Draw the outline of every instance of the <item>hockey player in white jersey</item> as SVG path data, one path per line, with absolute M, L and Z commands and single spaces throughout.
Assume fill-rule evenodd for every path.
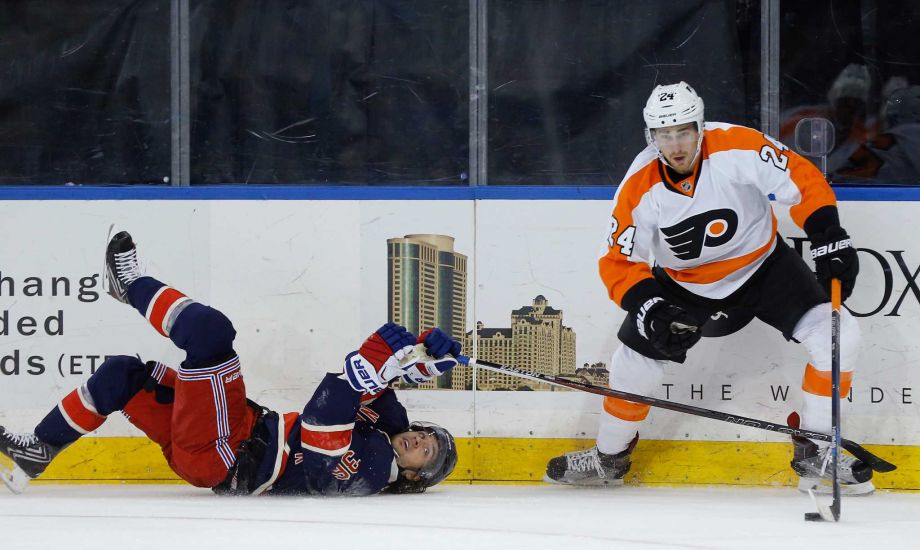
M 616 192 L 607 240 L 599 262 L 599 272 L 610 298 L 629 313 L 618 333 L 621 343 L 611 359 L 610 387 L 647 396 L 657 389 L 668 361 L 684 363 L 687 353 L 703 335 L 720 336 L 730 332 L 716 328 L 711 317 L 719 311 L 741 319 L 735 330 L 754 317 L 779 330 L 787 340 L 803 344 L 812 358 L 804 370 L 802 412 L 790 414 L 789 425 L 826 433 L 831 432 L 831 308 L 829 292 L 831 278 L 841 280 L 843 299 L 851 294 L 858 271 L 858 259 L 849 236 L 840 225 L 834 192 L 816 167 L 777 141 L 753 129 L 725 123 L 704 122 L 704 102 L 690 86 L 683 83 L 655 87 L 644 110 L 647 147 L 636 157 Z M 619 485 L 631 466 L 630 455 L 638 439 L 639 427 L 651 407 L 607 396 L 604 401 L 596 447 L 550 459 L 545 480 L 572 485 Z M 824 443 L 794 437 L 792 467 L 800 477 L 800 489 L 825 489 L 831 468 L 823 469 L 829 447 Z M 780 237 L 768 195 L 791 207 L 790 216 L 809 236 L 817 275 Z M 854 318 L 842 309 L 841 396 L 849 392 L 860 333 Z M 871 468 L 852 457 L 840 456 L 839 473 L 845 494 L 873 492 Z

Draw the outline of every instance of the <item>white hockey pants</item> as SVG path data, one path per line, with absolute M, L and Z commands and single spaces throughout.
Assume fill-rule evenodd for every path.
M 801 411 L 801 428 L 809 430 L 830 433 L 831 422 L 831 303 L 822 303 L 807 311 L 797 323 L 792 336 L 805 347 L 812 359 L 805 367 L 802 385 L 804 401 Z M 611 358 L 609 383 L 611 388 L 636 394 L 655 396 L 660 387 L 664 367 L 668 362 L 648 358 L 621 344 Z M 603 453 L 614 454 L 624 450 L 636 434 L 640 425 L 650 412 L 648 406 L 613 398 L 606 397 L 603 404 L 596 447 Z M 845 308 L 841 308 L 841 410 L 848 403 L 846 399 L 851 386 L 854 365 L 858 354 L 860 337 L 858 324 Z

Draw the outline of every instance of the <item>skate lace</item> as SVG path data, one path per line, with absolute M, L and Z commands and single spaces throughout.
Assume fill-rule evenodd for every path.
M 3 435 L 12 445 L 20 447 L 30 447 L 38 444 L 38 439 L 34 434 L 28 433 L 17 434 L 15 433 L 5 432 Z
M 128 251 L 114 254 L 114 260 L 117 276 L 122 284 L 127 285 L 131 283 L 142 276 L 136 257 L 136 247 Z
M 852 471 L 854 466 L 858 460 L 854 457 L 844 454 L 842 450 L 838 450 L 838 471 L 843 470 Z M 821 467 L 820 474 L 822 477 L 831 465 L 832 457 L 831 446 L 827 446 L 820 450 L 819 454 L 821 461 Z
M 571 453 L 566 456 L 569 470 L 580 472 L 585 472 L 593 469 L 597 471 L 599 477 L 606 477 L 605 471 L 600 462 L 596 447 L 583 451 Z

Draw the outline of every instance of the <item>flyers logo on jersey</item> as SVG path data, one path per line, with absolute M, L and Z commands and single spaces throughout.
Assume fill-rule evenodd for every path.
M 659 229 L 665 236 L 664 240 L 670 246 L 671 250 L 678 259 L 689 260 L 699 258 L 704 247 L 714 247 L 722 245 L 730 241 L 737 231 L 738 225 L 738 217 L 736 212 L 730 209 L 717 209 L 698 214 L 686 219 L 675 225 Z

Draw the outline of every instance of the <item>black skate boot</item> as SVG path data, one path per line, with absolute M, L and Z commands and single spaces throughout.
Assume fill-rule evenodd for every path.
M 21 493 L 28 481 L 37 477 L 42 474 L 55 456 L 59 453 L 61 449 L 43 442 L 32 433 L 20 434 L 14 434 L 7 431 L 0 425 L 0 454 L 7 459 L 0 462 L 0 477 L 7 486 L 15 493 Z
M 811 490 L 819 494 L 832 494 L 831 444 L 820 446 L 812 440 L 798 436 L 793 436 L 794 456 L 791 465 L 793 469 L 800 478 L 798 489 L 803 492 Z M 854 457 L 847 455 L 840 449 L 838 459 L 838 478 L 842 495 L 862 495 L 871 493 L 876 489 L 871 481 L 873 474 L 871 467 Z M 801 418 L 797 412 L 792 412 L 787 419 L 787 425 L 793 428 L 800 428 Z
M 631 465 L 630 456 L 638 440 L 638 434 L 625 450 L 616 454 L 606 454 L 599 452 L 596 446 L 586 450 L 571 452 L 561 456 L 552 458 L 547 465 L 544 481 L 549 483 L 585 486 L 618 486 L 623 484 L 623 478 L 630 469 Z
M 136 245 L 128 232 L 123 231 L 114 235 L 108 243 L 106 251 L 106 267 L 103 282 L 103 288 L 114 298 L 123 303 L 128 303 L 127 296 L 127 289 L 130 284 L 143 275 L 139 267 L 136 255 Z
M 831 445 L 822 447 L 806 438 L 793 435 L 794 457 L 790 464 L 800 479 L 798 487 L 800 491 L 806 492 L 810 489 L 819 494 L 832 494 L 832 468 Z M 840 492 L 844 495 L 863 495 L 872 493 L 875 489 L 872 480 L 873 473 L 871 467 L 854 457 L 846 455 L 841 448 L 838 458 L 838 478 L 840 485 Z

